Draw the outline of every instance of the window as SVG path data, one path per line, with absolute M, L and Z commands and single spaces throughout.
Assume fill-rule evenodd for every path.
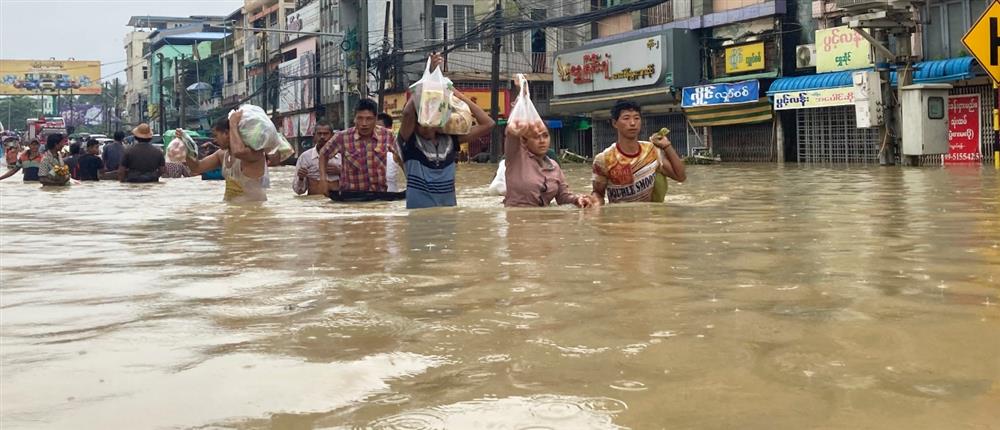
M 950 0 L 939 0 L 930 2 L 926 9 L 926 19 L 928 23 L 924 25 L 924 59 L 940 59 L 969 55 L 961 40 L 965 33 L 978 18 L 986 8 L 986 0 L 966 0 L 962 1 Z
M 959 57 L 964 50 L 964 46 L 961 42 L 962 37 L 969 27 L 964 25 L 966 21 L 963 11 L 963 3 L 949 3 L 946 10 L 947 16 L 949 47 L 948 54 L 952 57 Z
M 929 119 L 943 119 L 945 116 L 944 97 L 928 97 L 928 103 L 927 110 Z
M 945 35 L 941 24 L 942 16 L 942 8 L 938 5 L 934 5 L 929 8 L 928 19 L 931 23 L 925 27 L 926 44 L 925 57 L 932 59 L 946 58 L 944 44 Z
M 510 52 L 519 53 L 525 52 L 525 32 L 521 31 L 510 35 L 511 39 L 509 46 L 510 48 Z
M 148 78 L 148 66 L 144 65 L 142 67 L 142 78 L 143 80 L 147 80 Z
M 475 19 L 473 6 L 469 5 L 453 5 L 452 26 L 454 29 L 454 34 L 458 37 L 467 33 L 475 27 Z M 470 50 L 481 50 L 481 45 L 479 41 L 475 41 L 465 45 L 463 49 Z

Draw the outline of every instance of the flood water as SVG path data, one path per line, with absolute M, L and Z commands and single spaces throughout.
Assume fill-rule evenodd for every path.
M 990 168 L 807 168 L 795 166 L 691 166 L 687 184 L 671 186 L 667 204 L 622 205 L 587 211 L 568 208 L 505 210 L 487 192 L 492 166 L 460 166 L 458 207 L 407 212 L 402 202 L 346 205 L 291 194 L 292 168 L 272 170 L 271 200 L 261 207 L 222 204 L 223 183 L 190 179 L 143 186 L 105 182 L 49 191 L 11 179 L 1 183 L 0 346 L 3 429 L 273 428 L 278 429 L 711 429 L 1000 428 L 1000 176 Z M 589 168 L 571 165 L 566 169 L 574 190 L 589 190 Z

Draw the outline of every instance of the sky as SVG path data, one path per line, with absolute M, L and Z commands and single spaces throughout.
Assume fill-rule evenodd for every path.
M 109 79 L 119 78 L 124 80 L 125 57 L 124 36 L 132 29 L 126 26 L 130 17 L 136 15 L 174 16 L 207 15 L 227 15 L 241 6 L 244 0 L 0 0 L 0 59 L 59 59 L 96 60 L 102 63 L 102 77 Z

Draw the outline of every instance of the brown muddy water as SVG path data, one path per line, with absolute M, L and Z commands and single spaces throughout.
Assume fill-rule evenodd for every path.
M 459 207 L 407 212 L 400 203 L 347 205 L 291 194 L 291 168 L 273 170 L 269 202 L 260 207 L 222 204 L 223 183 L 190 179 L 143 186 L 105 182 L 49 191 L 11 179 L 0 183 L 0 366 L 0 425 L 4 429 L 274 428 L 279 429 L 987 429 L 1000 428 L 1000 178 L 992 168 L 810 168 L 770 165 L 690 167 L 686 185 L 672 184 L 667 204 L 623 205 L 585 211 L 567 207 L 505 211 L 487 191 L 492 166 L 460 166 Z M 575 190 L 589 190 L 589 168 L 573 165 L 566 170 Z

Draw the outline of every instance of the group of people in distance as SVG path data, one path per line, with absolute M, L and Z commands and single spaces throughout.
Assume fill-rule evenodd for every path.
M 184 165 L 165 160 L 163 151 L 151 144 L 153 134 L 147 124 L 141 124 L 132 131 L 133 144 L 125 144 L 125 132 L 115 132 L 113 141 L 103 145 L 97 140 L 92 138 L 82 142 L 69 143 L 67 136 L 59 133 L 46 135 L 44 151 L 37 140 L 32 140 L 25 151 L 18 153 L 17 141 L 8 142 L 7 153 L 8 171 L 0 176 L 1 181 L 21 171 L 25 182 L 39 182 L 45 185 L 56 186 L 69 184 L 70 180 L 85 181 L 116 180 L 123 182 L 139 183 L 156 182 L 162 177 L 176 177 L 189 176 L 184 170 L 170 169 Z M 64 149 L 69 144 L 69 153 L 65 156 Z
M 338 200 L 393 200 L 405 198 L 408 209 L 456 205 L 455 173 L 460 143 L 474 141 L 490 132 L 495 125 L 493 119 L 461 91 L 454 90 L 454 95 L 469 106 L 476 123 L 466 135 L 442 134 L 442 129 L 418 124 L 415 100 L 411 98 L 404 107 L 398 137 L 392 133 L 392 118 L 379 111 L 377 104 L 369 99 L 362 99 L 354 108 L 354 126 L 337 133 L 324 121 L 317 124 L 314 134 L 315 146 L 299 155 L 292 187 L 297 194 L 322 195 Z M 593 190 L 587 194 L 573 193 L 558 163 L 546 155 L 551 144 L 548 130 L 543 123 L 518 128 L 507 126 L 504 144 L 506 188 L 504 202 L 505 207 L 546 207 L 552 203 L 589 207 L 618 202 L 645 202 L 662 201 L 665 190 L 653 191 L 669 178 L 682 183 L 686 178 L 684 164 L 665 135 L 655 134 L 646 141 L 640 141 L 642 107 L 630 100 L 618 100 L 611 110 L 611 125 L 617 130 L 618 140 L 595 157 L 593 164 Z M 265 201 L 268 187 L 268 154 L 245 145 L 238 128 L 243 113 L 236 111 L 212 125 L 212 132 L 218 151 L 199 159 L 185 157 L 183 163 L 187 174 L 195 175 L 218 169 L 225 180 L 224 200 L 234 202 Z M 118 179 L 124 182 L 157 181 L 164 167 L 164 153 L 148 143 L 152 137 L 148 125 L 143 124 L 132 131 L 137 141 L 118 158 L 119 149 L 112 148 L 112 157 L 96 158 L 96 149 L 88 142 L 88 158 L 75 161 L 81 168 L 85 165 L 87 179 L 98 178 L 90 170 L 117 171 Z M 61 135 L 49 135 L 45 154 L 39 155 L 36 141 L 18 158 L 17 167 L 0 178 L 10 177 L 17 169 L 31 169 L 43 184 L 66 183 L 63 179 L 50 177 L 56 166 L 66 164 L 59 154 L 67 139 Z M 440 55 L 432 54 L 432 70 L 444 61 Z M 400 175 L 405 175 L 405 191 L 399 192 Z M 120 144 L 121 135 L 115 134 L 115 144 Z

